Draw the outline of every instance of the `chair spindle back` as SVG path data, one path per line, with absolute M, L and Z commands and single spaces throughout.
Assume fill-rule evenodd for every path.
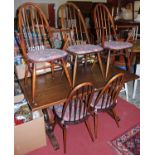
M 70 29 L 69 33 L 67 35 L 69 39 L 69 42 L 67 42 L 71 45 L 79 44 L 83 44 L 90 43 L 90 39 L 89 38 L 88 33 L 85 22 L 80 10 L 75 4 L 71 3 L 67 3 L 62 5 L 61 5 L 58 10 L 57 15 L 58 19 L 57 20 L 59 28 L 66 28 Z
M 43 12 L 42 11 L 36 4 L 32 3 L 25 3 L 19 7 L 18 18 L 18 25 L 20 33 L 21 44 L 23 51 L 24 56 L 26 56 L 27 51 L 40 50 L 45 48 L 49 48 L 53 45 L 52 44 L 50 41 L 51 34 L 50 34 L 48 21 L 47 20 Z
M 95 101 L 94 107 L 95 106 L 100 102 L 98 101 L 101 101 L 100 108 L 97 109 L 108 109 L 110 107 L 114 106 L 116 102 L 117 96 L 118 98 L 119 93 L 123 86 L 124 82 L 124 73 L 120 73 L 116 75 L 110 79 L 104 87 L 99 93 Z
M 116 36 L 115 26 L 113 21 L 113 17 L 112 17 L 108 8 L 103 4 L 97 4 L 94 9 L 93 16 L 94 14 L 94 23 L 96 31 L 97 38 L 97 42 L 100 43 L 102 42 L 102 36 L 104 33 L 104 40 L 108 41 L 111 40 L 115 40 L 117 39 Z
M 88 82 L 85 82 L 75 87 L 72 91 L 68 97 L 68 98 L 65 103 L 63 109 L 62 118 L 62 120 L 66 112 L 66 110 L 69 116 L 69 121 L 75 122 L 78 121 L 78 122 L 83 120 L 87 117 L 88 111 L 89 113 L 90 104 L 92 100 L 93 91 L 94 91 L 92 83 Z

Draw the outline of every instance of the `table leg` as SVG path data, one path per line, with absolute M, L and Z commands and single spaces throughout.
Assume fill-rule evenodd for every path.
M 77 56 L 75 56 L 74 66 L 73 73 L 73 88 L 75 85 L 76 74 L 77 66 Z
M 97 53 L 97 57 L 98 57 L 99 64 L 101 71 L 103 78 L 104 76 L 103 66 L 100 53 Z
M 110 49 L 108 52 L 107 62 L 106 67 L 106 79 L 108 74 L 110 62 Z
M 55 136 L 52 130 L 52 122 L 49 116 L 50 115 L 48 109 L 43 109 L 44 116 L 46 125 L 46 133 L 54 149 L 54 150 L 58 150 L 59 149 L 59 145 Z

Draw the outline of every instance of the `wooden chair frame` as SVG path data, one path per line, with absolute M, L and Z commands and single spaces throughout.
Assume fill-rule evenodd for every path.
M 59 116 L 58 115 L 55 109 L 56 109 L 56 106 L 54 106 L 53 111 L 55 115 L 55 122 L 53 125 L 53 131 L 54 129 L 56 124 L 58 123 L 62 129 L 63 131 L 64 150 L 64 153 L 66 153 L 66 146 L 67 126 L 70 125 L 78 124 L 84 122 L 86 126 L 92 141 L 94 141 L 94 139 L 91 131 L 90 126 L 88 119 L 90 115 L 90 103 L 91 103 L 94 91 L 94 89 L 92 83 L 88 82 L 86 82 L 76 86 L 71 92 L 67 98 L 65 102 L 62 106 L 62 113 L 61 117 Z M 65 120 L 65 115 L 67 111 L 68 119 L 69 120 Z M 68 108 L 68 112 L 67 110 Z
M 117 102 L 117 98 L 121 89 L 122 89 L 124 82 L 124 73 L 118 73 L 110 79 L 99 93 L 98 93 L 96 98 L 93 104 L 91 104 L 91 106 L 94 112 L 93 114 L 94 120 L 94 125 L 95 137 L 97 138 L 98 119 L 98 117 L 97 113 L 100 112 L 107 112 L 115 121 L 118 127 L 119 127 L 118 121 L 120 120 L 118 116 L 117 116 L 115 111 L 114 110 L 115 107 Z M 99 106 L 101 107 L 99 108 L 100 107 L 96 108 L 96 107 L 99 102 L 101 102 Z
M 52 78 L 53 76 L 55 63 L 62 65 L 69 83 L 72 88 L 72 85 L 70 77 L 68 71 L 66 67 L 66 63 L 63 57 L 61 57 L 57 59 L 54 60 L 54 59 L 47 61 L 35 61 L 28 59 L 28 58 L 27 54 L 29 50 L 44 50 L 44 48 L 48 48 L 49 49 L 53 48 L 52 45 L 51 39 L 52 37 L 51 29 L 47 20 L 44 14 L 37 4 L 29 2 L 27 3 L 25 3 L 18 8 L 18 25 L 20 37 L 20 44 L 23 56 L 26 63 L 25 80 L 25 86 L 27 82 L 28 70 L 32 75 L 32 101 L 35 105 L 36 104 L 34 100 L 35 96 L 35 91 L 36 75 L 36 71 L 41 69 L 45 69 L 45 67 L 43 68 L 36 68 L 36 64 L 39 62 L 47 62 L 51 64 L 50 69 L 51 67 L 52 73 Z

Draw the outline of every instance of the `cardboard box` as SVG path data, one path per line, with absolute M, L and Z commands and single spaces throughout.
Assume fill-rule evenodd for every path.
M 44 146 L 46 145 L 46 137 L 45 126 L 43 113 L 40 110 L 39 113 L 39 118 L 37 118 L 29 122 L 24 123 L 16 126 L 14 128 L 14 145 L 15 155 L 24 155 L 29 152 Z

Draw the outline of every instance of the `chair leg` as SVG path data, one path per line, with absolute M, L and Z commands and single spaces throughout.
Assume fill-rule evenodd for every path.
M 136 92 L 137 86 L 138 79 L 137 81 L 137 78 L 134 82 L 133 93 L 132 98 L 135 99 Z
M 51 63 L 51 68 L 52 78 L 53 80 L 55 76 L 54 73 L 54 68 L 55 64 L 53 62 L 49 62 Z
M 35 97 L 35 91 L 36 87 L 35 89 L 36 81 L 36 70 L 34 62 L 32 65 L 33 65 L 33 69 L 32 78 L 32 103 L 35 103 L 34 99 Z
M 88 122 L 88 118 L 85 122 L 85 124 L 89 133 L 90 136 L 93 142 L 94 142 L 93 134 L 92 134 L 89 121 Z
M 69 73 L 66 65 L 67 63 L 66 64 L 63 58 L 61 60 L 63 68 L 69 83 L 69 84 L 72 89 L 72 85 Z
M 111 51 L 109 49 L 108 54 L 106 66 L 106 73 L 105 77 L 107 78 L 109 70 L 110 60 L 110 53 Z
M 101 72 L 103 77 L 104 77 L 103 65 L 102 62 L 100 53 L 97 53 L 97 55 L 98 59 Z
M 26 64 L 25 72 L 24 83 L 26 86 L 27 82 L 28 70 L 28 65 Z
M 73 75 L 73 88 L 75 85 L 76 74 L 77 68 L 77 57 L 76 55 L 74 62 L 75 60 L 74 64 Z
M 67 131 L 65 124 L 63 127 L 63 136 L 64 148 L 64 153 L 66 153 L 66 143 Z
M 117 113 L 113 110 L 115 109 L 109 109 L 111 110 L 107 111 L 110 116 L 114 119 L 118 127 L 119 127 L 119 123 L 120 119 L 116 114 Z
M 94 128 L 95 138 L 97 138 L 97 134 L 98 126 L 98 116 L 95 112 L 93 117 L 94 119 Z

